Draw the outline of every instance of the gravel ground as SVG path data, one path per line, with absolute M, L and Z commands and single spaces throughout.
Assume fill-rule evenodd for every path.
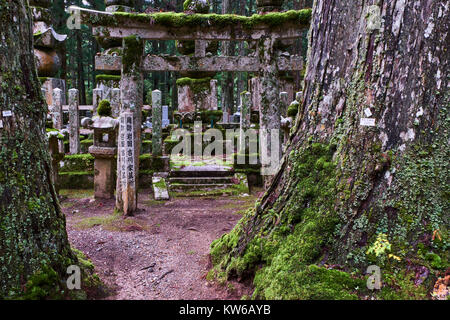
M 208 282 L 205 278 L 211 266 L 209 260 L 209 246 L 212 241 L 232 229 L 240 218 L 243 211 L 251 206 L 256 199 L 256 194 L 248 197 L 180 198 L 165 202 L 153 201 L 149 190 L 144 190 L 139 196 L 139 211 L 135 216 L 124 219 L 118 214 L 114 215 L 114 200 L 101 202 L 95 201 L 89 193 L 83 192 L 79 194 L 73 191 L 65 194 L 61 203 L 67 218 L 67 231 L 72 245 L 86 254 L 96 267 L 96 271 L 102 280 L 110 289 L 110 295 L 105 299 L 175 299 L 179 300 L 190 299 L 239 299 L 242 295 L 251 293 L 250 287 L 241 283 L 233 282 L 231 288 Z

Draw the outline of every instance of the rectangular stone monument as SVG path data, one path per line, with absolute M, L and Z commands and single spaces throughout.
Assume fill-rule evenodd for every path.
M 170 124 L 169 115 L 169 107 L 167 106 L 162 106 L 162 127 L 165 128 Z
M 282 116 L 286 116 L 287 114 L 287 109 L 289 105 L 288 96 L 288 92 L 283 91 L 282 93 L 281 91 L 279 95 L 280 99 L 280 113 Z
M 223 117 L 222 122 L 225 123 L 229 123 L 229 113 L 227 111 L 223 111 Z
M 135 141 L 134 118 L 133 113 L 128 111 L 123 111 L 120 117 L 119 130 L 119 143 L 118 147 L 119 151 L 118 158 L 118 178 L 120 181 L 120 189 L 122 194 L 121 198 L 123 203 L 123 211 L 124 215 L 128 215 L 134 212 L 137 206 L 136 185 L 136 181 L 135 176 L 136 172 L 135 149 Z
M 53 91 L 52 97 L 53 103 L 52 107 L 50 109 L 54 128 L 58 130 L 62 130 L 63 128 L 63 111 L 62 107 L 63 103 L 63 91 L 58 88 L 54 88 Z M 64 145 L 62 140 L 58 140 L 58 145 L 59 151 L 60 153 L 64 153 Z
M 217 80 L 213 79 L 210 82 L 211 93 L 210 94 L 210 105 L 209 110 L 218 110 L 217 90 Z
M 79 124 L 79 91 L 76 89 L 70 89 L 69 92 L 69 140 L 70 154 L 76 154 L 80 153 L 80 139 L 79 135 L 80 131 Z
M 245 133 L 250 127 L 251 102 L 251 94 L 248 92 L 242 92 L 241 95 L 241 104 L 240 125 L 239 148 L 239 153 L 246 153 L 247 147 L 246 149 Z
M 161 95 L 161 91 L 155 89 L 152 93 L 152 153 L 153 157 L 158 156 L 162 156 L 162 118 Z
M 112 116 L 113 118 L 117 118 L 119 116 L 120 112 L 120 89 L 118 88 L 113 88 L 111 91 L 110 105 L 111 105 Z

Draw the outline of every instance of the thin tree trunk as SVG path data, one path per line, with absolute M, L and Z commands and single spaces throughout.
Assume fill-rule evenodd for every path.
M 2 24 L 0 31 L 0 77 L 2 85 L 0 87 L 0 122 L 0 253 L 0 297 L 25 294 L 32 295 L 30 284 L 25 285 L 29 278 L 39 272 L 50 281 L 47 285 L 51 288 L 56 285 L 62 288 L 62 278 L 66 276 L 67 265 L 75 264 L 76 260 L 71 251 L 65 227 L 65 217 L 61 211 L 56 193 L 51 181 L 51 164 L 48 148 L 48 142 L 45 132 L 45 123 L 47 107 L 42 95 L 34 61 L 30 13 L 27 2 L 14 0 L 0 6 L 0 20 Z M 36 290 L 37 298 L 41 297 Z
M 393 297 L 402 294 L 402 288 L 411 287 L 411 296 L 431 288 L 436 273 L 443 272 L 440 265 L 431 266 L 424 258 L 426 251 L 448 262 L 447 242 L 450 209 L 448 200 L 449 188 L 449 104 L 448 87 L 450 56 L 448 49 L 450 20 L 448 3 L 444 0 L 412 2 L 398 1 L 354 1 L 323 0 L 315 2 L 310 30 L 308 64 L 301 105 L 285 156 L 271 186 L 254 211 L 246 215 L 232 232 L 213 243 L 211 252 L 213 263 L 226 272 L 229 278 L 254 276 L 255 297 L 272 299 L 351 298 L 368 294 L 363 276 L 368 265 L 377 264 L 383 271 L 384 291 L 373 293 L 374 297 L 383 297 L 383 293 L 391 292 Z M 429 270 L 430 277 L 420 286 L 407 278 L 416 276 L 417 270 Z M 389 241 L 391 248 L 375 254 L 369 250 L 384 245 L 383 236 Z M 356 274 L 352 279 L 346 272 L 329 269 L 334 267 Z

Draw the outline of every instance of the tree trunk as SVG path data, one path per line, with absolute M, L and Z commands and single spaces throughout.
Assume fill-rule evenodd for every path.
M 211 256 L 217 270 L 225 270 L 228 278 L 254 276 L 255 297 L 274 299 L 355 298 L 372 294 L 377 298 L 416 298 L 426 293 L 436 273 L 445 271 L 446 263 L 429 263 L 430 256 L 435 261 L 448 261 L 449 191 L 449 115 L 448 74 L 450 59 L 446 46 L 449 42 L 449 5 L 447 1 L 356 1 L 321 0 L 314 3 L 309 42 L 308 65 L 299 112 L 279 171 L 272 184 L 253 211 L 247 213 L 233 231 L 212 243 Z M 362 277 L 370 264 L 381 266 L 383 283 L 382 290 L 370 294 Z M 360 125 L 361 118 L 375 119 L 375 126 Z M 384 249 L 375 252 L 377 244 Z M 385 236 L 391 247 L 384 241 Z
M 2 26 L 0 30 L 0 110 L 0 137 L 1 143 L 0 156 L 0 298 L 21 295 L 39 297 L 51 295 L 50 289 L 56 285 L 62 285 L 61 278 L 66 276 L 66 267 L 77 262 L 72 254 L 65 229 L 65 218 L 61 211 L 56 193 L 51 181 L 51 164 L 48 148 L 48 140 L 45 134 L 45 123 L 47 107 L 42 95 L 34 61 L 30 12 L 26 1 L 2 1 L 0 7 L 0 19 Z M 32 290 L 37 278 L 41 279 L 40 288 Z

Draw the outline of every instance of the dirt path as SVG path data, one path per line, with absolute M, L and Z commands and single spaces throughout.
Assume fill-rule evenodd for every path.
M 62 201 L 63 212 L 67 215 L 67 231 L 72 245 L 86 254 L 93 262 L 100 277 L 112 290 L 112 294 L 106 299 L 238 299 L 244 294 L 249 294 L 250 289 L 238 283 L 233 283 L 234 288 L 226 288 L 219 285 L 210 283 L 205 279 L 209 268 L 209 246 L 212 241 L 232 229 L 240 218 L 243 211 L 251 206 L 256 199 L 255 195 L 247 197 L 191 198 L 180 198 L 165 202 L 152 201 L 148 191 L 142 191 L 139 199 L 141 211 L 133 217 L 125 219 L 114 213 L 114 204 L 112 200 L 104 202 L 96 202 L 89 193 L 68 192 Z

